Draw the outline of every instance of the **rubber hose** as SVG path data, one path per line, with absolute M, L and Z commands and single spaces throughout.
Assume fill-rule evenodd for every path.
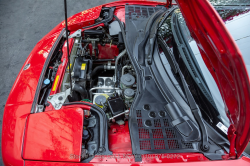
M 92 72 L 91 77 L 93 80 L 93 78 L 101 69 L 103 72 L 104 68 L 105 65 L 102 65 L 100 66 L 95 67 L 93 71 Z
M 79 93 L 81 97 L 81 99 L 85 99 L 87 96 L 87 90 L 83 88 L 83 87 L 77 84 L 75 84 L 73 88 L 73 91 L 75 91 Z

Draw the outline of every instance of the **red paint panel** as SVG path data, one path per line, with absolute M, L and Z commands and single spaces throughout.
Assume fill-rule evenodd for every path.
M 110 7 L 124 5 L 128 4 L 129 5 L 138 5 L 151 6 L 164 5 L 165 7 L 167 0 L 166 1 L 166 2 L 153 1 L 143 0 L 119 0 L 121 1 L 116 1 L 109 3 L 103 5 L 103 7 Z
M 38 43 L 32 51 L 21 69 L 13 86 L 11 90 L 5 106 L 4 111 L 2 127 L 2 146 L 1 146 L 3 161 L 5 165 L 23 165 L 23 160 L 21 156 L 22 143 L 23 139 L 23 135 L 26 118 L 30 113 L 32 104 L 40 75 L 45 61 L 53 45 L 59 34 L 60 33 L 55 33 L 55 34 L 48 36 Z M 22 70 L 26 64 L 30 64 L 30 67 L 26 70 Z
M 237 45 L 227 29 L 221 17 L 207 0 L 176 0 L 182 12 L 190 31 L 198 46 L 205 63 L 216 82 L 230 114 L 227 114 L 236 132 L 236 140 L 235 146 L 230 149 L 236 148 L 238 158 L 241 155 L 246 147 L 250 139 L 250 83 L 246 67 L 241 53 Z
M 121 6 L 123 7 L 117 7 L 115 11 L 114 10 L 114 15 L 116 15 L 124 24 L 125 22 L 125 7 Z
M 193 162 L 209 161 L 203 154 L 197 153 L 180 153 L 156 154 L 149 154 L 141 155 L 142 162 L 135 162 L 135 160 L 134 155 L 133 155 L 130 153 L 113 153 L 113 155 L 111 156 L 100 156 L 96 155 L 95 158 L 90 161 L 90 163 L 101 164 L 117 164 L 115 163 L 124 164 L 129 164 L 127 163 L 136 164 L 153 164 L 168 163 L 175 164 L 173 163 Z
M 132 150 L 130 136 L 128 124 L 128 120 L 127 122 L 126 120 L 124 125 L 112 124 L 111 125 L 109 131 L 109 150 L 113 152 L 114 153 L 119 153 L 132 154 Z
M 105 44 L 105 46 L 100 46 L 102 45 L 98 44 L 98 48 L 99 52 L 98 59 L 114 59 L 117 55 L 118 57 L 119 51 L 119 50 L 116 45 Z M 91 56 L 92 54 L 92 44 L 89 44 L 90 54 Z
M 158 163 L 140 162 L 127 162 L 126 164 L 124 163 L 120 163 L 121 159 L 120 160 L 116 160 L 116 162 L 112 164 L 108 163 L 105 158 L 105 161 L 101 160 L 99 160 L 99 163 L 72 163 L 54 162 L 50 162 L 30 161 L 25 161 L 25 166 L 147 166 L 151 165 L 158 166 L 164 166 L 168 165 L 166 163 L 161 161 L 162 160 L 158 160 Z M 189 157 L 192 157 L 192 154 L 188 155 L 187 155 L 188 158 L 182 158 L 182 162 L 177 162 L 169 164 L 169 165 L 174 166 L 218 166 L 225 166 L 223 165 L 229 166 L 233 166 L 237 165 L 244 166 L 249 166 L 250 164 L 249 158 L 243 157 L 241 159 L 235 160 L 231 160 L 211 161 L 201 161 L 197 159 L 196 161 L 188 162 L 187 163 Z
M 85 10 L 72 16 L 69 18 L 68 19 L 68 27 L 69 31 L 74 31 L 83 27 L 91 25 L 95 23 L 95 19 L 96 19 L 100 16 L 101 8 L 102 10 L 102 5 L 99 6 L 95 7 L 94 7 L 90 9 Z M 62 26 L 64 27 L 65 26 L 65 22 L 62 22 Z
M 80 155 L 81 153 L 82 134 L 83 126 L 83 121 L 84 113 L 81 108 L 71 108 L 67 109 L 63 109 L 55 111 L 51 111 L 33 114 L 29 116 L 27 121 L 24 141 L 23 150 L 23 159 L 34 160 L 59 161 L 64 161 L 79 162 L 80 158 L 70 159 L 70 154 Z

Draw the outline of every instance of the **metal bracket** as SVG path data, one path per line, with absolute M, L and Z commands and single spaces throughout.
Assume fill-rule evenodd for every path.
M 38 113 L 43 112 L 44 108 L 44 105 L 37 105 L 35 112 L 36 113 Z
M 114 116 L 108 119 L 110 120 L 115 119 L 117 117 L 121 116 L 121 115 L 129 113 L 129 110 L 125 110 L 125 111 Z
M 86 39 L 91 42 L 92 46 L 92 56 L 96 55 L 95 54 L 95 49 L 98 49 L 97 44 L 96 46 L 96 42 L 99 42 L 101 40 L 98 38 L 95 39 L 89 38 Z
M 65 102 L 67 98 L 71 93 L 71 89 L 70 88 L 68 89 L 64 92 L 59 93 L 52 95 L 47 98 L 47 101 L 50 102 L 55 109 L 55 110 L 59 110 L 62 106 L 64 102 Z
M 69 38 L 77 37 L 81 37 L 81 29 L 78 29 L 78 30 L 73 33 L 73 34 L 68 37 Z

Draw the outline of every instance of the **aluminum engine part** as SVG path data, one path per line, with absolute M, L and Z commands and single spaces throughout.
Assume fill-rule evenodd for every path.
M 113 88 L 114 86 L 113 78 L 111 77 L 98 77 L 97 87 L 108 88 Z M 116 90 L 112 89 L 99 89 L 98 88 L 97 93 L 112 93 Z
M 47 98 L 47 101 L 50 102 L 55 109 L 55 110 L 59 110 L 62 106 L 63 104 L 66 100 L 69 95 L 70 95 L 71 89 L 67 89 L 65 92 L 61 92 L 50 96 Z
M 97 94 L 94 95 L 93 100 L 94 105 L 95 103 L 95 98 L 98 96 L 103 94 L 110 95 L 116 90 L 114 86 L 113 77 L 98 77 L 97 87 L 91 89 L 90 92 L 91 90 L 90 94 L 92 94 L 92 89 L 96 89 L 97 93 Z

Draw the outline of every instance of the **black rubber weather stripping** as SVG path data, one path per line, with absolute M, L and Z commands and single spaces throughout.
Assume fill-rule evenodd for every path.
M 38 100 L 40 93 L 43 82 L 44 77 L 49 64 L 52 57 L 53 54 L 54 56 L 54 53 L 59 44 L 63 37 L 64 32 L 65 34 L 65 29 L 62 29 L 62 30 L 57 39 L 52 47 L 48 56 L 43 67 L 38 83 L 35 94 L 31 109 L 31 113 L 35 113 L 36 106 L 38 102 Z
M 93 111 L 97 113 L 99 117 L 100 121 L 100 130 L 99 128 L 100 134 L 100 139 L 98 151 L 98 154 L 107 155 L 111 155 L 112 153 L 113 152 L 109 151 L 108 144 L 108 120 L 106 115 L 104 111 L 100 108 L 95 105 L 89 104 L 90 103 L 76 102 L 73 102 L 69 103 L 64 103 L 63 106 L 84 105 L 91 106 L 90 111 Z
M 147 33 L 146 31 L 145 37 L 142 42 L 138 45 L 138 55 L 141 55 L 138 58 L 139 63 L 144 66 L 145 66 L 145 47 L 147 42 L 150 35 L 150 30 L 151 32 L 152 25 L 157 18 L 158 18 L 161 13 L 162 15 L 162 12 L 158 10 L 158 11 L 154 13 L 154 15 L 150 17 L 150 21 L 149 19 L 147 26 L 148 24 L 148 28 L 149 26 Z

